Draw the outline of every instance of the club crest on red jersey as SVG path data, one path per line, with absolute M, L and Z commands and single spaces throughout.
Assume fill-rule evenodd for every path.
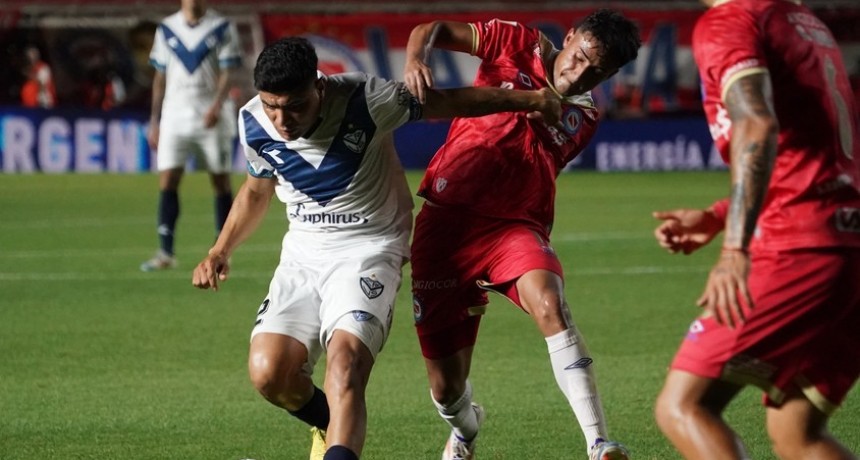
M 569 106 L 565 108 L 561 120 L 564 130 L 570 136 L 576 135 L 580 129 L 582 125 L 583 113 L 577 106 Z
M 417 298 L 413 296 L 413 317 L 415 323 L 419 323 L 423 317 L 423 309 L 420 302 Z

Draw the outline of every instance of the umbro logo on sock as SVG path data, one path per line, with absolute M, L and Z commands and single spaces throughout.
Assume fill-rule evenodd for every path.
M 571 364 L 566 367 L 565 366 L 565 370 L 584 368 L 588 367 L 593 361 L 592 358 L 584 357 Z

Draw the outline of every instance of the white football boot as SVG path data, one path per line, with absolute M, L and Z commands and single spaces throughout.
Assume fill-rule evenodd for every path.
M 606 441 L 601 438 L 598 438 L 590 450 L 590 460 L 629 460 L 629 453 L 623 445 L 617 442 L 611 441 Z
M 475 452 L 477 435 L 472 439 L 468 441 L 459 438 L 452 430 L 442 455 L 442 460 L 473 460 L 475 457 Z M 479 430 L 485 418 L 485 412 L 482 406 L 472 402 L 471 406 L 476 415 Z
M 178 264 L 178 262 L 175 256 L 171 255 L 160 249 L 159 249 L 153 257 L 140 265 L 140 269 L 145 272 L 149 272 L 162 270 L 175 268 Z

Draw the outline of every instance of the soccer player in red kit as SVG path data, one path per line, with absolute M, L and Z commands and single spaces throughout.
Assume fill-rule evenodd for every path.
M 453 121 L 446 141 L 431 160 L 418 192 L 426 201 L 417 217 L 412 247 L 413 306 L 417 331 L 428 374 L 432 398 L 441 416 L 453 427 L 442 459 L 472 459 L 475 442 L 484 414 L 482 407 L 472 402 L 472 389 L 468 379 L 480 318 L 488 302 L 487 291 L 499 292 L 530 315 L 547 341 L 551 363 L 558 385 L 569 401 L 584 434 L 591 459 L 628 459 L 626 448 L 608 440 L 604 414 L 596 388 L 591 357 L 572 320 L 564 295 L 563 270 L 549 240 L 554 214 L 555 179 L 564 166 L 581 152 L 596 130 L 598 115 L 589 91 L 637 56 L 640 40 L 638 30 L 630 20 L 611 10 L 599 10 L 568 31 L 559 50 L 539 31 L 514 22 L 498 20 L 474 23 L 438 21 L 416 26 L 408 41 L 405 81 L 412 92 L 422 99 L 425 88 L 433 87 L 432 73 L 426 62 L 431 47 L 469 53 L 482 60 L 473 85 L 525 89 L 552 88 L 563 101 L 563 122 L 555 127 L 517 114 L 503 114 Z
M 763 389 L 767 429 L 775 453 L 782 459 L 857 459 L 827 432 L 827 421 L 860 375 L 860 147 L 856 110 L 839 49 L 828 29 L 804 6 L 790 0 L 707 0 L 710 9 L 697 21 L 692 44 L 703 85 L 704 108 L 716 145 L 731 168 L 731 196 L 704 210 L 682 209 L 654 214 L 663 221 L 654 232 L 660 244 L 671 252 L 691 253 L 725 230 L 721 252 L 698 303 L 705 311 L 693 322 L 673 362 L 656 405 L 656 418 L 662 431 L 686 459 L 747 459 L 740 437 L 722 420 L 722 411 L 746 384 Z

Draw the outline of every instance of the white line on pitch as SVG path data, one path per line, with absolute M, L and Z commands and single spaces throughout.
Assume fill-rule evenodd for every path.
M 190 282 L 190 269 L 186 270 L 179 269 L 168 272 L 156 273 L 131 272 L 119 273 L 114 272 L 108 273 L 52 272 L 36 272 L 18 273 L 0 272 L 0 282 L 5 281 L 94 281 L 127 280 L 162 281 L 166 279 L 186 279 Z M 567 272 L 567 276 L 632 276 L 674 273 L 705 272 L 711 267 L 705 266 L 636 266 L 632 267 L 618 268 L 607 267 L 601 268 L 577 269 Z M 272 271 L 260 272 L 262 271 L 244 272 L 238 269 L 230 273 L 230 279 L 250 278 L 257 279 L 271 277 Z
M 104 247 L 89 249 L 80 248 L 60 249 L 27 249 L 6 251 L 0 252 L 0 259 L 7 258 L 46 258 L 69 257 L 98 257 L 140 254 L 142 258 L 151 254 L 152 248 L 139 247 L 135 248 L 109 248 Z M 610 241 L 631 240 L 648 240 L 654 237 L 646 232 L 595 232 L 591 233 L 564 233 L 556 236 L 551 240 L 555 243 Z M 244 245 L 237 252 L 250 252 L 255 253 L 275 251 L 280 251 L 280 239 L 267 243 L 259 243 Z M 187 254 L 204 254 L 209 247 L 197 246 L 183 247 L 183 252 Z

